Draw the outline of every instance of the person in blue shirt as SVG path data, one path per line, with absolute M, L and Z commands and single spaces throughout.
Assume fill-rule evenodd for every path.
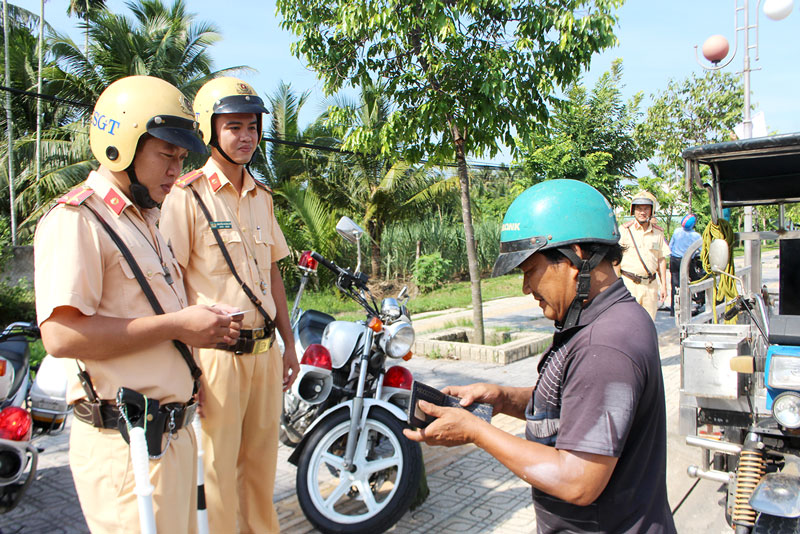
M 671 277 L 672 294 L 670 315 L 674 316 L 674 302 L 676 293 L 680 283 L 680 275 L 679 270 L 682 259 L 687 250 L 692 244 L 701 239 L 701 235 L 695 230 L 696 218 L 694 214 L 689 213 L 681 220 L 681 225 L 673 234 L 669 243 L 670 253 L 670 262 L 669 266 Z M 693 262 L 690 266 L 689 273 L 690 280 L 695 280 L 699 278 L 699 272 L 695 264 L 695 260 L 699 258 L 699 252 L 693 253 Z M 700 293 L 697 297 L 699 306 L 704 306 L 704 294 Z

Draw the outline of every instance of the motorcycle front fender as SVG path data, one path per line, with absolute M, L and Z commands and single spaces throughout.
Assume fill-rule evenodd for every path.
M 300 457 L 307 442 L 309 436 L 313 433 L 314 429 L 326 419 L 336 413 L 342 410 L 347 410 L 352 413 L 353 405 L 353 398 L 328 409 L 315 420 L 306 430 L 301 440 L 289 457 L 288 460 L 291 464 L 297 466 Z M 366 420 L 374 407 L 379 407 L 389 412 L 403 422 L 407 422 L 407 414 L 395 405 L 385 401 L 365 397 L 364 401 L 360 427 L 363 428 Z
M 792 518 L 800 517 L 800 476 L 781 472 L 767 474 L 763 477 L 750 498 L 750 505 L 755 511 L 774 516 Z

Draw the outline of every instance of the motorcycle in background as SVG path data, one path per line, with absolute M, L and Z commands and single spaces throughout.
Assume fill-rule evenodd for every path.
M 285 394 L 281 426 L 283 443 L 296 448 L 288 460 L 297 466 L 296 491 L 303 512 L 312 524 L 322 532 L 383 533 L 399 520 L 417 496 L 423 471 L 422 454 L 419 444 L 406 439 L 403 435 L 413 379 L 411 372 L 401 365 L 386 366 L 390 359 L 410 358 L 414 332 L 406 306 L 408 300 L 405 287 L 397 298 L 384 298 L 379 307 L 367 287 L 368 277 L 360 272 L 360 248 L 355 272 L 340 267 L 315 252 L 305 252 L 300 261 L 304 275 L 300 293 L 319 262 L 335 274 L 337 289 L 361 305 L 366 313 L 366 321 L 337 321 L 331 316 L 315 310 L 299 311 L 299 293 L 292 314 L 294 338 L 300 360 L 300 372 L 290 391 Z M 337 233 L 358 246 L 363 230 L 346 216 L 337 223 Z
M 39 450 L 33 443 L 35 437 L 63 430 L 69 410 L 66 400 L 66 376 L 60 363 L 51 356 L 47 355 L 38 368 L 35 381 L 31 382 L 30 355 L 30 343 L 41 336 L 35 323 L 17 322 L 6 327 L 0 335 L 0 515 L 8 512 L 16 506 L 33 480 L 36 472 Z

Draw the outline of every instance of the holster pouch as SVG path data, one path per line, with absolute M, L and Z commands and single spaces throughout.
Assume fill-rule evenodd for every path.
M 120 409 L 120 416 L 118 422 L 118 428 L 124 440 L 129 444 L 128 420 L 132 427 L 144 428 L 149 456 L 157 456 L 161 454 L 161 447 L 166 421 L 167 414 L 159 411 L 160 405 L 157 400 L 147 398 L 139 392 L 125 387 L 120 387 L 117 394 L 117 402 Z M 127 415 L 128 421 L 122 416 L 123 411 Z
M 88 401 L 83 408 L 88 413 L 84 414 L 84 419 L 90 419 L 92 426 L 98 427 L 102 427 L 103 419 L 100 410 L 101 404 L 97 396 L 90 378 L 87 371 L 78 367 L 79 371 L 77 375 L 83 389 L 87 396 Z

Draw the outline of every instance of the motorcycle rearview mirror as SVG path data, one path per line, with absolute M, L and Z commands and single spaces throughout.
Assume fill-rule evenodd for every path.
M 408 291 L 408 290 L 407 286 L 404 286 L 399 293 L 397 298 L 399 299 L 397 300 L 402 300 L 406 295 Z
M 347 216 L 343 216 L 337 223 L 336 228 L 337 233 L 351 243 L 356 245 L 357 249 L 357 264 L 355 272 L 360 272 L 361 260 L 361 251 L 359 242 L 360 238 L 365 232 L 360 226 Z
M 336 228 L 337 233 L 352 244 L 358 244 L 360 238 L 364 233 L 365 231 L 351 219 L 344 215 L 337 223 Z

